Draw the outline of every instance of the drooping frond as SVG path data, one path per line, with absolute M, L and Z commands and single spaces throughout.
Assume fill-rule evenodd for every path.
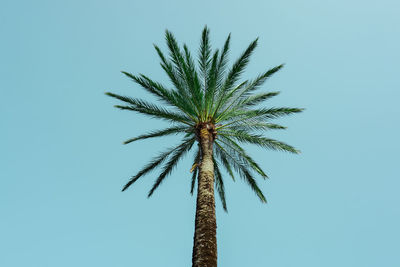
M 186 152 L 188 152 L 192 146 L 195 140 L 194 138 L 187 140 L 177 147 L 177 148 L 172 154 L 169 160 L 165 165 L 162 172 L 155 182 L 148 194 L 149 198 L 163 181 L 171 172 L 178 162 Z
M 199 172 L 198 173 L 198 168 L 195 168 L 192 174 L 191 183 L 191 187 L 190 194 L 193 195 L 196 182 L 197 177 Z
M 215 182 L 215 186 L 221 201 L 224 211 L 227 212 L 227 208 L 225 196 L 225 190 L 222 175 L 219 169 L 219 167 L 217 162 L 214 158 L 214 170 Z
M 123 187 L 122 191 L 124 191 L 130 186 L 138 180 L 139 178 L 148 173 L 158 166 L 173 152 L 178 148 L 171 148 L 166 151 L 167 152 L 160 153 L 160 155 L 154 158 L 137 173 L 136 175 L 132 176 L 132 177 L 127 184 Z
M 193 164 L 191 170 L 193 172 L 191 182 L 191 188 L 190 193 L 193 195 L 195 185 L 198 173 L 198 168 L 200 163 L 201 157 L 201 153 L 199 145 L 198 144 L 197 150 L 196 150 L 194 159 Z
M 222 153 L 220 147 L 218 145 L 214 147 L 216 148 L 215 149 L 216 155 L 219 159 L 228 173 L 231 177 L 234 182 L 235 180 L 235 178 L 232 169 L 228 160 L 225 154 L 226 153 Z
M 252 175 L 251 174 L 251 173 L 246 170 L 243 170 L 244 176 L 246 181 L 249 185 L 253 191 L 254 191 L 261 201 L 261 202 L 266 203 L 267 201 L 261 190 L 258 186 L 256 181 Z
M 250 171 L 243 161 L 239 158 L 237 158 L 237 155 L 228 153 L 218 141 L 215 141 L 215 143 L 219 148 L 221 152 L 221 153 L 225 153 L 226 157 L 229 159 L 229 163 L 233 166 L 235 170 L 240 176 L 240 177 L 246 181 L 262 202 L 266 202 L 266 200 L 262 192 L 257 185 L 257 184 L 253 176 L 252 176 Z
M 225 147 L 224 150 L 231 154 L 234 154 L 237 158 L 241 160 L 241 162 L 248 166 L 252 169 L 258 173 L 264 178 L 268 178 L 267 174 L 263 171 L 261 167 L 247 154 L 243 148 L 238 145 L 235 141 L 226 136 L 221 135 L 219 142 L 223 143 L 224 147 Z
M 134 138 L 129 139 L 124 142 L 124 144 L 126 144 L 139 140 L 150 138 L 159 137 L 173 134 L 180 133 L 187 133 L 187 132 L 192 129 L 186 126 L 178 126 L 176 127 L 170 127 L 162 130 L 158 130 L 150 132 L 151 133 L 141 135 Z

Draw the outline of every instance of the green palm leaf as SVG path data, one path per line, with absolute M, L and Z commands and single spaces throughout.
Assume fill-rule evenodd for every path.
M 226 138 L 231 137 L 239 141 L 239 142 L 246 143 L 255 144 L 265 148 L 269 148 L 269 149 L 285 151 L 297 154 L 301 152 L 300 151 L 289 145 L 283 142 L 261 136 L 262 135 L 251 134 L 247 132 L 243 131 L 235 131 L 231 130 L 229 131 L 221 131 L 221 136 L 228 137 Z
M 192 175 L 191 184 L 191 188 L 190 193 L 193 195 L 195 184 L 198 173 L 198 165 L 200 164 L 201 154 L 200 148 L 198 145 L 196 152 L 195 151 L 195 156 L 192 167 L 193 174 Z
M 170 121 L 183 123 L 191 126 L 192 119 L 184 115 L 175 112 L 169 111 L 166 109 L 147 102 L 143 100 L 118 95 L 113 93 L 107 92 L 106 95 L 116 98 L 131 105 L 125 106 L 116 105 L 117 108 L 124 110 L 130 110 L 147 115 L 149 115 L 153 117 L 165 119 Z
M 231 154 L 227 153 L 225 149 L 216 141 L 215 144 L 221 149 L 221 153 L 225 153 L 225 154 L 229 160 L 230 164 L 233 166 L 237 173 L 239 173 L 240 177 L 246 181 L 262 202 L 266 202 L 266 199 L 262 192 L 259 188 L 254 178 L 251 174 L 248 168 L 243 164 L 239 158 L 238 158 L 233 154 Z
M 218 67 L 216 71 L 217 81 L 217 86 L 215 87 L 219 88 L 222 84 L 222 82 L 225 71 L 228 61 L 228 54 L 230 45 L 230 41 L 231 35 L 229 34 L 224 44 L 224 46 L 221 53 L 218 64 Z
M 225 190 L 221 172 L 220 172 L 218 164 L 216 160 L 214 158 L 214 168 L 215 182 L 215 186 L 219 195 L 224 211 L 227 212 L 227 208 L 225 194 Z
M 257 110 L 241 109 L 233 109 L 228 113 L 224 115 L 223 120 L 227 123 L 219 128 L 238 123 L 245 123 L 246 121 L 263 120 L 268 120 L 273 119 L 301 112 L 305 109 L 297 108 L 262 108 Z M 220 123 L 221 118 L 215 121 Z
M 163 181 L 171 172 L 178 162 L 186 152 L 188 152 L 192 146 L 195 140 L 196 139 L 189 139 L 177 147 L 177 149 L 172 153 L 171 157 L 164 167 L 162 172 L 155 182 L 148 194 L 149 198 Z
M 192 98 L 188 91 L 187 93 L 186 87 L 185 80 L 181 73 L 177 72 L 175 67 L 168 61 L 158 46 L 154 45 L 155 48 L 161 60 L 160 64 L 163 69 L 167 74 L 173 84 L 176 88 L 175 97 L 179 99 L 179 103 L 186 106 L 186 112 L 190 112 L 191 114 L 195 114 L 196 116 L 200 114 L 200 102 L 202 101 L 197 98 L 202 99 L 201 91 L 199 97 Z
M 215 149 L 215 153 L 216 155 L 219 159 L 223 165 L 225 169 L 231 177 L 234 182 L 235 180 L 235 178 L 232 169 L 228 160 L 225 154 L 226 153 L 222 153 L 220 148 L 218 145 L 214 147 Z
M 286 129 L 287 127 L 279 125 L 279 124 L 268 123 L 257 121 L 254 121 L 250 122 L 238 124 L 237 124 L 231 127 L 230 126 L 222 128 L 228 130 L 237 130 L 250 132 L 255 131 L 263 131 L 281 129 Z
M 235 141 L 226 136 L 222 136 L 222 138 L 220 138 L 219 142 L 222 142 L 224 145 L 224 150 L 228 151 L 228 153 L 229 153 L 236 156 L 237 158 L 241 160 L 241 162 L 248 166 L 258 173 L 264 178 L 268 178 L 267 174 L 263 171 L 261 167 L 247 154 L 243 148 L 238 145 Z
M 240 76 L 243 72 L 249 61 L 250 57 L 257 45 L 258 38 L 252 42 L 239 58 L 233 65 L 227 76 L 219 94 L 217 98 L 217 104 L 214 112 L 215 115 L 226 99 L 225 96 L 239 78 Z
M 186 46 L 184 46 L 185 56 L 183 54 L 180 49 L 176 40 L 172 33 L 167 30 L 166 33 L 166 39 L 168 47 L 170 51 L 170 57 L 175 66 L 176 71 L 185 83 L 185 87 L 188 95 L 190 96 L 196 107 L 200 110 L 201 105 L 201 101 L 200 84 L 197 78 L 196 80 L 197 75 L 196 71 L 194 67 L 194 64 L 191 58 L 190 53 Z
M 209 30 L 206 26 L 203 30 L 201 40 L 199 52 L 199 60 L 198 60 L 200 72 L 204 82 L 204 90 L 207 83 L 207 76 L 208 70 L 210 63 L 211 48 L 209 40 Z
M 243 53 L 240 57 L 233 65 L 230 71 L 227 76 L 223 89 L 225 90 L 229 90 L 238 79 L 243 72 L 249 61 L 250 57 L 257 45 L 258 39 L 257 37 L 248 47 Z
M 161 164 L 171 153 L 177 149 L 178 148 L 172 148 L 166 151 L 167 152 L 160 153 L 160 155 L 152 159 L 148 164 L 143 167 L 141 171 L 140 171 L 134 176 L 132 176 L 132 177 L 127 184 L 123 187 L 122 191 L 124 191 L 139 179 L 139 178 L 148 173 Z
M 262 201 L 260 202 L 266 203 L 267 201 L 261 190 L 258 186 L 256 181 L 249 171 L 247 170 L 243 170 L 243 174 L 246 181 L 249 185 L 251 188 L 259 198 Z
M 151 133 L 141 135 L 134 138 L 129 139 L 124 142 L 124 144 L 126 144 L 139 140 L 150 138 L 159 137 L 173 134 L 180 133 L 188 132 L 190 129 L 189 127 L 185 126 L 178 126 L 176 127 L 170 127 L 162 130 L 158 130 L 150 132 Z

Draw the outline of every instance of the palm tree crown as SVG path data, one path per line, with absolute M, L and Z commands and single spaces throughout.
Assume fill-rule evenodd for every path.
M 172 171 L 182 157 L 195 147 L 191 184 L 191 194 L 198 176 L 199 166 L 202 160 L 201 147 L 193 144 L 198 143 L 202 131 L 207 130 L 212 134 L 214 162 L 215 187 L 222 202 L 222 206 L 226 211 L 226 206 L 224 184 L 220 169 L 222 165 L 234 180 L 234 172 L 244 179 L 262 202 L 267 201 L 257 184 L 253 174 L 257 174 L 264 178 L 268 177 L 262 169 L 246 152 L 240 144 L 246 143 L 253 144 L 269 149 L 300 153 L 295 148 L 287 144 L 264 136 L 265 131 L 273 129 L 284 129 L 286 127 L 270 122 L 274 119 L 303 111 L 299 108 L 275 107 L 266 108 L 257 106 L 270 98 L 279 94 L 279 92 L 257 92 L 266 80 L 281 69 L 283 65 L 276 66 L 259 75 L 255 79 L 239 81 L 240 77 L 249 61 L 250 57 L 257 45 L 258 38 L 253 41 L 234 63 L 231 68 L 227 68 L 227 59 L 230 43 L 230 34 L 227 38 L 222 49 L 212 51 L 209 40 L 209 29 L 205 27 L 202 34 L 197 64 L 186 45 L 180 48 L 172 33 L 167 30 L 165 35 L 169 53 L 167 57 L 158 46 L 154 45 L 161 62 L 161 66 L 168 76 L 173 85 L 172 90 L 142 74 L 136 75 L 126 72 L 122 72 L 148 92 L 154 95 L 165 104 L 165 108 L 144 100 L 107 92 L 107 95 L 122 101 L 125 105 L 115 105 L 119 109 L 132 111 L 171 122 L 170 127 L 150 132 L 125 141 L 125 145 L 138 140 L 175 134 L 184 134 L 181 143 L 159 154 L 146 165 L 123 187 L 122 192 L 157 166 L 162 166 L 161 172 L 148 194 L 149 198 L 159 186 Z

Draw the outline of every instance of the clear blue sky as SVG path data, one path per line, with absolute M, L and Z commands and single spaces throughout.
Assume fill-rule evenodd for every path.
M 157 173 L 147 176 L 126 192 L 120 193 L 121 186 L 157 151 L 176 142 L 176 138 L 146 141 L 123 146 L 122 141 L 151 129 L 160 128 L 160 123 L 128 112 L 118 111 L 112 107 L 116 102 L 104 95 L 104 91 L 147 97 L 138 87 L 122 76 L 121 70 L 137 73 L 141 72 L 167 83 L 152 45 L 156 43 L 165 49 L 164 32 L 166 27 L 196 52 L 203 25 L 209 25 L 213 44 L 220 47 L 228 33 L 232 33 L 231 60 L 236 58 L 251 40 L 259 36 L 259 46 L 245 75 L 248 79 L 275 65 L 286 63 L 286 67 L 267 83 L 264 90 L 280 90 L 282 94 L 269 103 L 274 106 L 295 106 L 307 108 L 305 113 L 279 121 L 290 128 L 270 135 L 302 149 L 302 155 L 292 155 L 249 147 L 250 152 L 268 172 L 270 179 L 260 183 L 269 201 L 267 205 L 261 204 L 244 182 L 225 179 L 229 213 L 225 214 L 217 201 L 219 266 L 286 267 L 351 267 L 400 266 L 400 229 L 399 120 L 400 4 L 395 0 L 258 1 L 20 1 L 2 0 L 0 8 L 0 256 L 0 267 L 59 267 L 190 266 L 194 223 L 195 198 L 190 195 L 190 161 L 182 161 L 177 170 L 149 200 L 145 197 Z

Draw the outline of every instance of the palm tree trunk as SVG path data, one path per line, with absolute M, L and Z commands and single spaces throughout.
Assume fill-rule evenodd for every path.
M 206 127 L 201 129 L 199 136 L 201 149 L 202 159 L 199 167 L 198 186 L 195 225 L 194 242 L 192 260 L 192 267 L 217 267 L 217 261 L 216 220 L 215 209 L 214 186 L 214 174 L 213 151 L 213 136 Z

